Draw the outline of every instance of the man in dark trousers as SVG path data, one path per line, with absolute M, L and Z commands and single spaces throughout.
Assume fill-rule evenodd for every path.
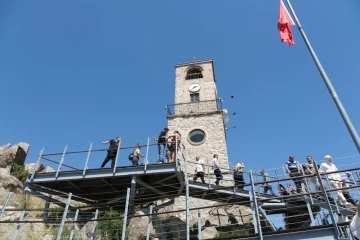
M 118 147 L 118 145 L 121 140 L 120 136 L 119 138 L 118 136 L 115 140 L 113 139 L 106 141 L 102 142 L 103 144 L 107 144 L 109 143 L 110 145 L 107 151 L 107 155 L 101 166 L 102 169 L 110 159 L 112 161 L 111 166 L 112 169 L 115 165 L 115 161 L 117 153 Z
M 163 158 L 164 154 L 166 148 L 167 134 L 169 130 L 167 127 L 160 133 L 160 134 L 158 138 L 157 137 L 158 145 L 158 158 L 157 163 L 164 162 Z

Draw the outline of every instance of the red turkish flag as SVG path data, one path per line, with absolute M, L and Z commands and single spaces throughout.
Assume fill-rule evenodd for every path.
M 291 17 L 284 4 L 282 0 L 280 0 L 279 18 L 278 21 L 278 28 L 280 32 L 280 37 L 282 42 L 285 42 L 289 44 L 289 45 L 293 45 L 295 44 L 292 33 L 291 25 L 295 25 L 294 22 Z

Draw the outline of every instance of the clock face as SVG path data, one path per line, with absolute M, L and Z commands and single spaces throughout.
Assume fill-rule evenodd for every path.
M 189 86 L 189 91 L 192 92 L 198 92 L 200 89 L 200 85 L 196 83 L 192 84 Z

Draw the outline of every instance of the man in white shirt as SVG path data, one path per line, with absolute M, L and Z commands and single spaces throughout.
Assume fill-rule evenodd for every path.
M 359 217 L 360 211 L 360 201 L 359 204 L 357 206 L 357 212 L 353 218 L 352 219 L 350 224 L 350 228 L 351 232 L 353 235 L 355 239 L 360 240 L 360 215 Z
M 196 181 L 200 176 L 201 182 L 205 184 L 204 176 L 205 172 L 205 165 L 203 160 L 198 156 L 196 158 L 196 163 L 195 174 L 193 180 L 194 181 Z
M 332 173 L 330 172 L 338 171 L 337 167 L 332 163 L 332 158 L 330 155 L 326 155 L 324 158 L 325 162 L 320 165 L 319 172 L 322 173 L 331 173 L 327 175 L 328 178 L 331 186 L 335 189 L 342 188 L 342 178 L 340 173 Z M 352 205 L 348 202 L 347 202 L 342 192 L 342 190 L 337 190 L 338 200 L 340 204 L 340 205 L 347 206 Z
M 219 183 L 223 178 L 223 176 L 222 176 L 218 161 L 218 154 L 214 154 L 213 156 L 212 167 L 214 171 L 214 173 L 216 177 L 215 185 L 219 185 Z
M 236 187 L 234 188 L 239 188 L 240 190 L 244 190 L 244 186 L 243 185 L 245 184 L 243 174 L 243 170 L 245 167 L 244 163 L 240 162 L 234 167 L 233 168 L 234 179 L 235 185 Z

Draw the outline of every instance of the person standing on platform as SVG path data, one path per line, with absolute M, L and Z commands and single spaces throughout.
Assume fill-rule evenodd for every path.
M 167 127 L 160 133 L 160 134 L 158 138 L 156 138 L 154 139 L 158 141 L 158 156 L 157 163 L 163 163 L 165 162 L 163 158 L 165 152 L 167 139 L 167 134 L 169 130 Z
M 312 176 L 312 177 L 307 178 L 314 184 L 315 188 L 315 190 L 319 192 L 320 191 L 321 191 L 319 182 L 317 176 L 314 174 L 316 173 L 315 168 L 317 166 L 314 166 L 312 157 L 311 156 L 307 156 L 307 163 L 305 165 L 305 169 L 307 170 L 308 174 Z M 310 187 L 309 188 L 310 190 Z
M 118 136 L 115 140 L 113 139 L 106 141 L 102 142 L 103 144 L 107 144 L 109 143 L 110 145 L 107 151 L 107 155 L 105 159 L 101 165 L 101 168 L 105 168 L 104 167 L 107 163 L 107 162 L 111 160 L 112 161 L 111 166 L 112 169 L 115 165 L 115 161 L 117 153 L 118 147 L 118 145 L 121 140 L 120 136 L 119 138 Z
M 142 156 L 140 149 L 141 149 L 140 143 L 139 145 L 138 143 L 134 149 L 132 162 L 133 166 L 137 166 L 139 165 L 138 162 L 140 158 L 144 158 L 143 154 Z
M 270 184 L 269 181 L 270 179 L 268 174 L 266 173 L 264 169 L 263 168 L 260 172 L 260 173 L 263 177 L 263 183 L 264 181 L 263 186 L 264 188 L 263 193 L 266 194 L 270 189 L 271 194 L 274 195 L 275 195 L 274 191 L 273 190 L 271 182 Z
M 219 185 L 219 183 L 223 178 L 220 168 L 218 161 L 218 154 L 214 154 L 213 156 L 212 167 L 214 171 L 214 173 L 216 177 L 215 185 Z
M 294 156 L 289 156 L 289 160 L 286 163 L 285 167 L 286 171 L 293 180 L 296 187 L 296 191 L 299 193 L 303 192 L 302 191 L 301 183 L 303 182 L 302 179 L 300 179 L 295 177 L 301 176 L 301 171 L 300 166 L 298 162 L 294 160 Z
M 337 189 L 342 188 L 342 178 L 340 173 L 330 173 L 338 171 L 337 167 L 332 163 L 332 158 L 329 154 L 324 157 L 325 162 L 320 165 L 319 172 L 322 173 L 329 173 L 327 176 L 329 182 L 333 189 Z M 351 205 L 346 199 L 343 194 L 342 190 L 337 190 L 338 200 L 339 204 L 343 206 L 347 206 Z
M 205 172 L 205 165 L 203 160 L 198 156 L 196 158 L 196 165 L 195 174 L 193 180 L 194 181 L 196 181 L 200 176 L 201 182 L 205 184 L 204 176 Z
M 244 186 L 243 185 L 245 184 L 243 175 L 243 171 L 245 167 L 244 163 L 240 162 L 239 161 L 235 167 L 233 167 L 234 180 L 235 184 L 235 185 L 237 189 L 244 190 Z
M 351 186 L 349 183 L 351 183 L 351 182 L 348 176 L 349 176 L 348 172 L 342 172 L 340 174 L 342 178 L 342 188 L 352 187 Z M 343 194 L 346 200 L 354 206 L 356 206 L 356 203 L 352 196 L 350 192 L 351 189 L 343 189 Z

